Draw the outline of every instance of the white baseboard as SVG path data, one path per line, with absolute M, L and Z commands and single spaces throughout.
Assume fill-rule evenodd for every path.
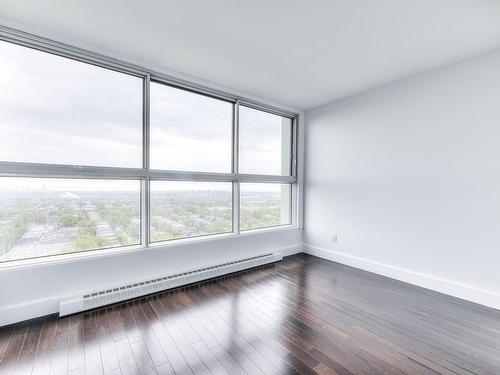
M 11 324 L 47 315 L 59 313 L 59 303 L 70 296 L 51 296 L 51 297 L 14 305 L 12 305 L 0 308 L 0 327 Z M 283 257 L 303 252 L 303 247 L 301 243 L 294 245 L 273 250 L 269 248 L 269 252 L 272 252 Z
M 305 253 L 322 258 L 340 263 L 371 272 L 425 288 L 462 299 L 500 310 L 500 293 L 497 293 L 433 276 L 381 263 L 371 260 L 350 255 L 305 244 L 304 249 Z
M 347 265 L 405 282 L 476 303 L 500 310 L 500 294 L 428 275 L 404 269 L 362 258 L 309 245 L 298 244 L 274 250 L 274 252 L 284 257 L 303 252 L 315 256 Z M 68 296 L 61 296 L 47 298 L 16 305 L 7 306 L 0 309 L 0 327 L 6 325 L 50 314 L 58 313 L 59 306 L 59 302 Z
M 300 253 L 304 252 L 303 249 L 303 244 L 298 244 L 290 246 L 282 248 L 281 248 L 273 252 L 282 256 L 283 257 L 289 256 Z
M 63 299 L 59 297 L 52 297 L 14 305 L 7 306 L 0 309 L 0 327 L 7 325 L 48 315 L 58 313 L 59 305 L 59 301 Z

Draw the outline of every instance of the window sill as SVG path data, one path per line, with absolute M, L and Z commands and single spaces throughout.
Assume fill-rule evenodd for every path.
M 265 233 L 296 231 L 300 230 L 294 224 L 286 225 L 255 229 L 242 231 L 240 234 L 233 233 L 229 233 L 167 241 L 163 242 L 152 243 L 147 247 L 139 245 L 126 247 L 97 250 L 93 250 L 79 253 L 72 253 L 56 255 L 30 259 L 7 261 L 0 264 L 0 272 L 23 269 L 35 268 L 60 264 L 71 263 L 88 260 L 132 254 L 136 254 L 151 251 L 159 251 L 164 250 L 168 251 L 169 248 L 219 241 L 230 239 L 243 238 L 255 236 Z

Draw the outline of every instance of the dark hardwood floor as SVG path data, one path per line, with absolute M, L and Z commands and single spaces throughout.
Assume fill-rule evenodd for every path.
M 345 266 L 305 255 L 296 255 L 274 265 L 220 279 L 200 285 L 160 294 L 118 305 L 64 318 L 46 318 L 0 329 L 0 374 L 124 374 L 310 374 L 500 374 L 500 312 L 427 290 Z

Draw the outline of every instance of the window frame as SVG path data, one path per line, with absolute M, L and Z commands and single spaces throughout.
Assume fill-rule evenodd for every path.
M 192 241 L 200 240 L 199 236 L 156 242 L 150 242 L 150 180 L 179 181 L 232 182 L 232 213 L 233 229 L 231 233 L 205 235 L 200 237 L 205 238 L 246 234 L 256 231 L 287 227 L 298 227 L 298 184 L 298 136 L 299 114 L 277 108 L 249 99 L 186 81 L 146 68 L 65 44 L 16 30 L 0 25 L 0 40 L 77 61 L 141 78 L 143 80 L 142 91 L 142 168 L 75 165 L 0 161 L 0 176 L 13 177 L 75 178 L 98 179 L 128 179 L 141 181 L 141 243 L 132 247 L 146 249 L 168 243 Z M 233 108 L 232 123 L 232 134 L 231 173 L 164 170 L 154 170 L 150 168 L 150 86 L 151 82 L 162 84 L 231 103 Z M 290 176 L 257 174 L 240 174 L 238 166 L 239 158 L 239 105 L 291 119 L 291 171 Z M 270 183 L 288 183 L 291 187 L 291 224 L 244 230 L 240 231 L 240 186 L 241 182 Z M 108 249 L 97 249 L 49 256 L 66 256 L 91 252 L 93 253 Z M 19 259 L 0 263 L 22 262 L 38 258 Z M 117 247 L 112 250 L 119 254 L 124 247 Z
M 273 176 L 292 177 L 296 176 L 295 171 L 296 166 L 294 163 L 295 158 L 294 157 L 296 151 L 294 147 L 296 140 L 296 135 L 294 131 L 296 127 L 295 122 L 295 117 L 291 117 L 276 113 L 272 111 L 262 109 L 255 106 L 249 105 L 246 103 L 240 103 L 241 106 L 246 107 L 250 109 L 268 113 L 274 115 L 289 119 L 291 122 L 290 146 L 289 174 L 287 175 L 280 174 L 280 175 L 267 174 L 263 174 L 263 176 Z M 237 140 L 238 144 L 238 149 L 241 145 L 239 136 Z M 256 175 L 254 174 L 246 173 L 249 175 Z M 239 128 L 239 122 L 238 125 Z
M 162 240 L 155 241 L 149 240 L 148 246 L 156 246 L 161 245 L 167 243 L 178 241 L 187 241 L 190 239 L 204 238 L 208 237 L 225 235 L 234 234 L 234 208 L 231 203 L 231 220 L 232 218 L 231 226 L 231 230 L 223 232 L 212 233 L 199 235 L 189 236 L 170 239 Z M 178 181 L 185 182 L 185 181 L 192 182 L 209 182 L 224 182 L 229 183 L 231 182 L 225 181 L 216 181 L 194 180 L 193 179 L 187 180 L 182 180 L 164 179 L 154 178 L 149 180 L 149 183 L 154 182 L 174 182 Z M 234 183 L 232 183 L 231 196 L 233 197 L 234 193 Z M 149 219 L 150 224 L 151 222 L 151 210 L 148 211 Z M 151 203 L 151 188 L 148 192 L 150 194 L 149 198 Z M 151 233 L 151 224 L 148 230 L 149 231 L 148 235 L 152 234 Z
M 294 225 L 294 197 L 293 193 L 294 189 L 294 184 L 290 183 L 286 183 L 280 182 L 282 183 L 271 182 L 271 184 L 289 185 L 290 189 L 289 196 L 289 208 L 290 212 L 289 215 L 290 223 L 283 223 L 258 227 L 255 228 L 241 229 L 241 216 L 239 217 L 240 223 L 240 233 L 250 232 L 263 229 L 267 229 L 285 227 L 289 227 Z M 264 183 L 252 181 L 251 183 L 257 183 L 266 184 Z M 241 208 L 241 201 L 240 206 Z M 240 197 L 241 200 L 241 194 Z
M 29 178 L 52 179 L 81 180 L 96 180 L 101 181 L 105 180 L 110 181 L 135 181 L 139 183 L 139 206 L 141 222 L 142 222 L 143 192 L 143 187 L 142 180 L 138 178 L 126 177 L 128 178 L 114 177 L 106 178 L 102 177 L 82 176 L 70 175 L 60 176 L 33 174 L 5 174 L 0 172 L 0 177 Z M 40 259 L 61 256 L 74 255 L 104 251 L 113 251 L 116 249 L 122 249 L 126 251 L 130 249 L 135 249 L 144 247 L 142 243 L 143 233 L 142 225 L 140 225 L 139 232 L 139 243 L 116 246 L 108 246 L 94 249 L 80 250 L 76 250 L 68 253 L 44 255 L 39 255 L 35 257 L 23 258 L 8 260 L 0 260 L 0 266 L 4 264 L 9 264 L 15 262 L 23 262 Z M 0 160 L 0 171 L 1 171 L 2 162 Z

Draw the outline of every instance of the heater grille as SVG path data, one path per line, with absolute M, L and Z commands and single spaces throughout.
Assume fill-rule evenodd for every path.
M 63 316 L 75 313 L 142 296 L 201 281 L 266 264 L 278 261 L 283 257 L 271 253 L 265 254 L 237 260 L 179 273 L 164 276 L 153 279 L 133 283 L 121 286 L 93 292 L 77 297 L 65 300 L 60 303 L 59 315 Z

